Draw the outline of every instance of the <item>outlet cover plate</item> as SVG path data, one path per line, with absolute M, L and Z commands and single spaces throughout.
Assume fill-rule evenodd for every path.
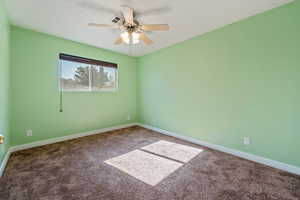
M 244 137 L 244 145 L 250 145 L 251 144 L 250 137 Z
M 32 136 L 32 130 L 27 130 L 26 132 L 26 136 Z

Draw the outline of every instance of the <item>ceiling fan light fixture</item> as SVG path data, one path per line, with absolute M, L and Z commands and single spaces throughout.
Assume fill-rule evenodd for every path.
M 133 38 L 132 42 L 133 44 L 137 44 L 141 41 L 139 40 L 134 40 Z
M 116 39 L 114 43 L 115 45 L 128 44 L 128 45 L 133 44 L 138 44 L 141 40 L 145 45 L 150 45 L 154 43 L 146 34 L 147 31 L 168 31 L 169 29 L 169 25 L 167 24 L 140 24 L 135 18 L 135 14 L 133 9 L 127 6 L 121 6 L 121 16 L 117 16 L 111 21 L 116 24 L 102 24 L 90 23 L 87 25 L 102 28 L 119 29 L 121 32 L 120 36 Z
M 140 41 L 140 33 L 138 32 L 134 32 L 131 34 L 132 38 L 132 43 L 134 44 L 138 44 Z
M 121 32 L 121 37 L 124 42 L 124 43 L 129 44 L 130 42 L 130 34 L 126 31 L 122 33 Z

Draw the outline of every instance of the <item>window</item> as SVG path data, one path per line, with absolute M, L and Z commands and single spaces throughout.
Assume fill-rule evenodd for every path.
M 60 86 L 62 91 L 117 91 L 117 72 L 118 68 L 117 64 L 96 60 L 90 59 L 64 54 L 59 54 L 60 62 Z

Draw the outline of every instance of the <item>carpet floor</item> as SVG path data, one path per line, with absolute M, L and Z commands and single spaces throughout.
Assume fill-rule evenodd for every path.
M 131 127 L 124 129 L 80 138 L 21 151 L 13 153 L 8 162 L 4 175 L 0 180 L 0 199 L 11 200 L 138 200 L 270 200 L 295 200 L 300 199 L 300 177 L 275 169 L 201 146 L 195 145 L 175 138 L 162 135 L 153 131 L 138 127 Z

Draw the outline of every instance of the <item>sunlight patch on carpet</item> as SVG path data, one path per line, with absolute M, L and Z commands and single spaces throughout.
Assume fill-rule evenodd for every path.
M 125 154 L 105 161 L 105 163 L 117 168 L 122 171 L 152 186 L 154 186 L 160 182 L 165 178 L 182 166 L 184 164 L 174 161 L 158 156 L 145 152 L 139 150 L 135 150 Z
M 203 151 L 204 150 L 200 149 L 184 145 L 171 142 L 163 140 L 161 140 L 157 142 L 149 145 L 142 148 L 141 149 L 166 157 L 176 160 L 180 161 L 181 162 L 186 163 Z

